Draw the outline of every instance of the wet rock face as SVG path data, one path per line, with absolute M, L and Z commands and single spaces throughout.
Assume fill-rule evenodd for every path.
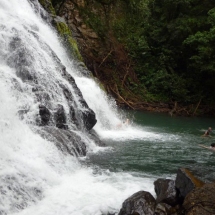
M 65 96 L 69 103 L 73 103 L 74 105 L 72 107 L 70 104 L 70 110 L 71 118 L 79 128 L 83 127 L 87 130 L 91 130 L 96 123 L 97 122 L 95 113 L 94 112 L 92 109 L 90 109 L 88 105 L 84 99 L 82 94 L 79 88 L 78 88 L 74 79 L 66 70 L 66 68 L 63 68 L 61 72 L 62 72 L 62 76 L 71 84 L 76 93 L 79 97 L 79 101 L 85 111 L 79 112 L 81 111 L 76 111 L 75 108 L 77 108 L 77 105 L 75 104 L 74 103 L 74 99 L 72 93 L 66 88 L 62 84 L 63 91 Z M 81 123 L 79 119 L 77 118 L 81 118 L 82 120 L 83 126 L 79 124 Z
M 157 196 L 156 202 L 159 203 L 165 203 L 174 206 L 178 203 L 177 192 L 175 186 L 175 182 L 174 180 L 166 179 L 157 179 L 154 183 L 155 187 L 155 191 Z
M 88 134 L 91 139 L 93 139 L 96 144 L 97 145 L 102 147 L 106 145 L 103 143 L 94 129 L 90 129 L 92 130 L 88 131 Z
M 38 133 L 44 138 L 52 142 L 54 142 L 58 149 L 64 153 L 65 154 L 69 154 L 73 156 L 86 156 L 86 145 L 80 136 L 74 132 L 69 130 L 65 130 L 59 129 L 55 127 L 51 126 L 46 126 L 39 130 L 38 129 Z
M 122 207 L 118 215 L 154 215 L 155 208 L 156 202 L 154 198 L 149 192 L 144 191 L 140 191 L 134 194 L 123 202 Z
M 178 207 L 174 208 L 167 204 L 163 203 L 159 203 L 158 205 L 157 203 L 155 210 L 155 214 L 153 215 L 179 215 L 177 212 L 178 208 L 176 208 Z
M 175 182 L 176 189 L 177 189 L 179 193 L 179 198 L 181 199 L 182 203 L 184 199 L 187 194 L 194 189 L 194 188 L 203 186 L 204 183 L 200 180 L 195 177 L 189 170 L 184 168 L 180 168 L 179 170 L 178 168 L 177 176 Z
M 211 184 L 206 184 L 202 187 L 201 188 L 197 188 L 191 191 L 186 197 L 184 201 L 183 206 L 185 209 L 186 215 L 214 215 L 215 213 L 215 183 L 209 183 Z
M 7 59 L 7 62 L 11 67 L 16 69 L 16 75 L 24 82 L 29 82 L 27 81 L 33 82 L 37 82 L 36 78 L 34 74 L 35 73 L 31 66 L 34 59 L 32 55 L 25 47 L 20 37 L 18 36 L 12 38 L 10 43 L 9 46 L 10 55 Z M 17 34 L 19 34 L 18 30 L 17 29 Z M 16 29 L 13 30 L 16 31 Z
M 41 119 L 41 125 L 48 125 L 50 118 L 51 114 L 49 110 L 48 111 L 48 107 L 47 109 L 44 105 L 39 105 L 39 112 Z
M 13 30 L 14 34 L 8 36 L 8 44 L 7 46 L 9 54 L 5 53 L 4 59 L 16 76 L 14 79 L 13 84 L 16 89 L 23 93 L 23 97 L 32 99 L 23 99 L 26 103 L 21 106 L 18 112 L 20 119 L 29 121 L 31 125 L 35 126 L 42 135 L 44 137 L 55 143 L 57 147 L 65 153 L 68 153 L 74 156 L 86 156 L 86 140 L 83 140 L 75 131 L 81 130 L 81 132 L 87 135 L 96 123 L 97 121 L 94 111 L 89 107 L 84 98 L 73 77 L 69 74 L 57 55 L 47 43 L 43 40 L 38 32 L 38 28 L 36 24 L 31 26 L 25 26 L 26 31 L 31 35 L 32 46 L 29 45 L 19 28 L 14 28 Z M 39 14 L 50 24 L 50 17 L 46 11 L 40 7 L 37 0 L 28 0 L 31 1 L 35 11 Z M 44 60 L 36 57 L 32 47 L 34 47 L 34 42 L 41 45 L 41 49 L 47 52 L 48 58 L 44 57 Z M 98 136 L 89 134 L 89 138 L 93 139 L 97 143 L 102 145 Z M 50 62 L 52 62 L 52 66 L 45 66 Z M 89 70 L 86 70 L 84 74 L 88 74 Z M 52 74 L 57 73 L 56 77 Z
M 62 105 L 58 105 L 57 111 L 54 113 L 54 118 L 56 123 L 56 127 L 63 129 L 68 129 L 68 125 L 66 125 L 66 116 L 64 108 Z
M 88 110 L 85 112 L 83 112 L 83 120 L 85 127 L 87 130 L 91 130 L 96 123 L 97 122 L 95 114 L 89 107 Z

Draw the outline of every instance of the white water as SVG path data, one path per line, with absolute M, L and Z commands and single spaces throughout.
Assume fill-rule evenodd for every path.
M 31 67 L 30 72 L 35 75 L 45 91 L 50 94 L 55 103 L 49 102 L 48 106 L 53 106 L 57 103 L 66 105 L 61 90 L 55 82 L 59 82 L 66 85 L 73 90 L 58 72 L 59 68 L 51 56 L 52 49 L 67 69 L 75 78 L 89 106 L 96 112 L 98 122 L 95 129 L 102 138 L 125 139 L 153 137 L 159 138 L 159 135 L 148 131 L 144 131 L 131 125 L 122 129 L 116 129 L 117 124 L 121 122 L 125 117 L 117 113 L 115 103 L 107 98 L 107 97 L 93 80 L 82 77 L 79 71 L 75 71 L 56 35 L 49 26 L 44 23 L 26 0 L 0 0 L 0 92 L 0 147 L 0 189 L 1 193 L 0 204 L 0 214 L 47 215 L 99 215 L 118 211 L 126 198 L 135 192 L 141 190 L 147 190 L 153 193 L 153 178 L 132 176 L 128 173 L 113 173 L 106 170 L 94 171 L 92 167 L 85 167 L 74 157 L 63 155 L 52 142 L 47 141 L 32 131 L 29 126 L 35 119 L 38 114 L 38 104 L 32 91 L 32 86 L 16 76 L 16 68 L 8 66 L 8 60 L 13 55 L 13 50 L 9 50 L 9 44 L 15 36 L 21 38 L 23 50 L 27 53 Z M 28 109 L 25 119 L 21 121 L 16 113 L 21 109 Z M 97 151 L 97 147 L 89 140 L 88 148 L 92 151 Z M 40 42 L 33 36 L 32 32 L 38 36 Z

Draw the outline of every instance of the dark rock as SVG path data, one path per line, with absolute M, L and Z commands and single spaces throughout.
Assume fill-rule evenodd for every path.
M 188 193 L 194 189 L 194 188 L 203 186 L 204 184 L 205 183 L 195 177 L 189 170 L 184 168 L 180 168 L 179 170 L 178 168 L 175 184 L 177 191 L 178 189 L 180 201 L 183 202 L 184 199 Z
M 171 207 L 170 205 L 164 203 L 160 203 L 156 205 L 155 211 L 154 215 L 165 215 L 169 214 L 169 211 Z
M 186 215 L 214 215 L 215 213 L 215 183 L 209 183 L 199 188 L 196 188 L 189 193 L 186 197 L 184 201 L 183 206 L 185 209 Z
M 157 203 L 155 210 L 155 214 L 153 215 L 180 215 L 184 214 L 183 208 L 179 205 L 177 205 L 173 207 L 165 203 L 159 203 L 158 205 Z
M 44 105 L 39 105 L 39 114 L 41 118 L 41 125 L 48 125 L 50 118 L 51 114 L 49 110 L 48 111 L 48 107 L 47 109 Z
M 144 191 L 140 191 L 134 194 L 123 202 L 122 207 L 119 213 L 119 215 L 154 215 L 155 208 L 156 202 L 154 198 L 149 192 Z
M 87 130 L 91 130 L 93 128 L 97 121 L 96 118 L 94 111 L 89 108 L 87 110 L 83 112 L 83 122 L 85 126 L 85 127 Z
M 79 116 L 76 116 L 78 112 L 79 111 L 76 112 L 74 107 L 72 106 L 70 106 L 70 117 L 72 121 L 77 127 L 77 128 L 81 129 L 81 124 L 83 123 L 79 122 L 78 118 L 81 118 L 81 116 L 77 117 Z
M 101 140 L 98 135 L 94 129 L 91 129 L 88 134 L 89 134 L 90 138 L 92 138 L 94 141 L 96 145 L 104 147 L 102 146 L 105 146 L 105 143 L 101 141 Z
M 91 109 L 90 109 L 88 105 L 84 99 L 82 94 L 80 90 L 77 86 L 75 81 L 73 77 L 67 72 L 65 67 L 62 67 L 61 74 L 62 72 L 62 75 L 72 86 L 76 95 L 78 95 L 80 104 L 83 108 L 83 111 L 77 110 L 76 112 L 78 105 L 75 103 L 74 98 L 72 94 L 68 88 L 65 87 L 67 86 L 61 85 L 64 95 L 71 105 L 70 106 L 70 113 L 72 121 L 73 121 L 79 129 L 83 128 L 87 130 L 89 130 L 93 128 L 97 121 L 96 118 L 94 111 Z
M 58 129 L 63 129 L 67 130 L 69 128 L 67 124 L 56 124 L 56 127 L 60 128 Z
M 58 105 L 57 110 L 54 114 L 54 118 L 56 123 L 56 127 L 63 129 L 68 129 L 68 125 L 66 125 L 66 116 L 64 108 L 62 105 Z
M 48 126 L 44 127 L 40 128 L 42 129 L 38 129 L 38 133 L 44 138 L 45 138 L 50 141 L 55 143 L 59 150 L 61 150 L 63 153 L 68 154 L 75 156 L 85 156 L 86 154 L 86 145 L 80 136 L 74 132 L 69 130 L 65 130 L 59 129 L 55 127 L 51 126 Z
M 177 194 L 175 186 L 175 182 L 174 180 L 166 179 L 157 179 L 154 183 L 155 187 L 155 191 L 157 195 L 156 203 L 165 203 L 174 206 L 178 204 L 178 201 Z

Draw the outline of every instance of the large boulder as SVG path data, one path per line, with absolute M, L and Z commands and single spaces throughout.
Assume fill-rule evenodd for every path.
M 205 184 L 203 187 L 197 188 L 191 191 L 186 197 L 184 201 L 183 206 L 185 210 L 185 214 L 188 215 L 214 215 L 215 213 L 215 183 L 211 183 L 209 184 Z
M 178 204 L 177 192 L 175 186 L 175 182 L 174 180 L 166 179 L 157 179 L 154 183 L 155 187 L 155 191 L 157 196 L 156 202 L 159 203 L 165 203 L 169 205 L 174 206 Z
M 148 192 L 144 191 L 140 191 L 134 194 L 123 202 L 121 210 L 120 209 L 119 215 L 154 215 L 155 207 L 156 203 L 155 198 Z
M 201 187 L 204 185 L 204 182 L 203 182 L 194 176 L 188 169 L 184 168 L 179 168 L 181 169 L 178 169 L 176 178 L 175 183 L 176 189 L 177 189 L 179 193 L 179 197 L 182 203 L 188 193 L 194 189 L 194 188 Z

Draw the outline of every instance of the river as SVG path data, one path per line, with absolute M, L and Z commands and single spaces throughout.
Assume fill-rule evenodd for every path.
M 129 172 L 138 175 L 150 175 L 153 177 L 175 177 L 178 168 L 183 167 L 188 168 L 207 182 L 215 179 L 215 174 L 214 170 L 215 162 L 215 153 L 203 148 L 199 147 L 198 144 L 204 144 L 208 146 L 215 141 L 215 135 L 211 137 L 201 137 L 201 136 L 209 126 L 214 126 L 214 119 L 209 118 L 187 117 L 181 117 L 175 116 L 171 117 L 167 114 L 144 112 L 137 112 L 129 112 L 128 114 L 134 124 L 130 125 L 136 128 L 132 139 L 126 139 L 129 135 L 129 130 L 132 134 L 132 129 L 125 127 L 114 131 L 110 136 L 104 132 L 100 135 L 103 135 L 103 140 L 110 148 L 110 150 L 95 154 L 90 154 L 87 158 L 87 163 L 93 164 L 102 168 L 115 172 Z M 115 134 L 115 140 L 113 137 Z

